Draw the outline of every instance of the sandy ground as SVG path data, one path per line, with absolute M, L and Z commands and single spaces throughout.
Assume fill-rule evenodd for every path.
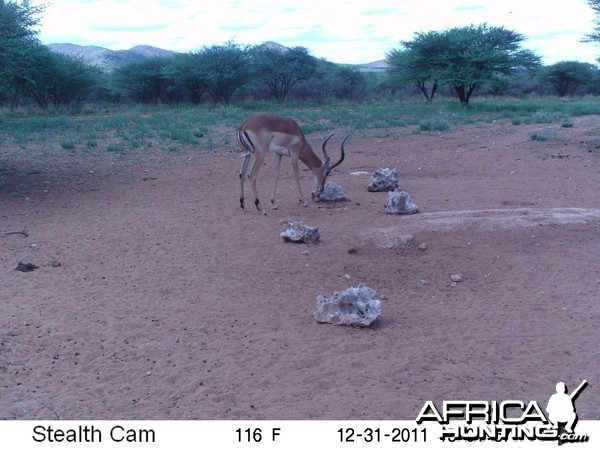
M 535 400 L 545 406 L 558 380 L 573 389 L 585 378 L 590 384 L 575 401 L 580 419 L 600 419 L 600 263 L 600 187 L 599 117 L 575 118 L 573 128 L 561 128 L 558 124 L 513 126 L 510 122 L 456 126 L 449 132 L 416 134 L 401 129 L 379 138 L 354 136 L 347 144 L 347 159 L 330 178 L 344 187 L 349 201 L 332 204 L 298 205 L 289 159 L 284 159 L 277 209 L 264 217 L 252 208 L 243 213 L 238 210 L 240 153 L 225 148 L 209 155 L 187 151 L 158 158 L 129 156 L 80 160 L 59 155 L 29 169 L 30 159 L 4 161 L 0 194 L 0 419 L 414 419 L 426 400 Z M 382 315 L 369 329 L 318 324 L 311 315 L 316 298 L 363 282 L 372 287 L 382 302 Z M 422 211 L 414 216 L 387 216 L 383 207 L 387 194 L 366 192 L 369 176 L 354 173 L 396 166 L 401 172 L 400 187 L 409 192 Z M 320 227 L 322 239 L 318 245 L 289 244 L 279 236 L 289 219 Z M 269 205 L 273 160 L 269 157 L 259 183 L 263 204 Z M 530 140 L 531 131 L 556 128 L 559 139 L 542 142 Z M 14 270 L 19 262 L 40 266 L 30 273 Z M 306 198 L 313 186 L 306 169 L 302 181 Z M 461 274 L 463 282 L 451 282 L 452 274 Z

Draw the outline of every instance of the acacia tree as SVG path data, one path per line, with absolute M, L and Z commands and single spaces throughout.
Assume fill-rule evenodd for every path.
M 336 98 L 343 99 L 359 100 L 366 96 L 367 86 L 367 80 L 364 74 L 355 68 L 344 66 L 336 65 L 336 67 L 329 77 L 331 86 L 330 91 L 331 95 Z
M 442 55 L 441 33 L 434 31 L 428 32 L 419 32 L 415 34 L 415 38 L 411 41 L 401 41 L 402 49 L 394 49 L 389 52 L 386 59 L 391 68 L 392 82 L 400 83 L 414 83 L 424 95 L 428 102 L 433 100 L 439 84 L 439 79 L 438 68 L 443 66 Z
M 111 81 L 113 88 L 117 93 L 122 94 L 136 101 L 154 104 L 168 100 L 168 94 L 167 90 L 168 82 L 163 74 L 163 70 L 167 65 L 169 61 L 167 58 L 158 57 L 129 63 L 120 67 L 113 72 Z
M 48 70 L 49 74 L 49 80 L 46 85 L 50 100 L 54 106 L 63 105 L 67 105 L 75 101 L 80 101 L 88 95 L 92 87 L 98 84 L 100 71 L 96 68 L 88 64 L 81 59 L 74 57 L 50 52 L 51 54 L 51 65 Z
M 32 49 L 39 45 L 35 28 L 39 22 L 39 15 L 43 12 L 43 7 L 37 6 L 31 6 L 27 0 L 21 2 L 0 0 L 0 93 L 9 98 L 12 108 L 21 102 L 25 94 L 29 76 L 28 70 L 32 62 Z
M 188 53 L 175 55 L 170 62 L 163 68 L 162 72 L 164 76 L 169 82 L 166 90 L 172 95 L 175 100 L 181 100 L 188 99 L 195 105 L 199 104 L 204 94 L 208 88 L 208 79 L 204 63 L 204 58 L 202 54 L 194 53 Z
M 600 0 L 587 0 L 587 2 L 596 15 L 595 20 L 595 28 L 593 32 L 585 36 L 584 42 L 600 42 Z
M 594 78 L 594 69 L 592 65 L 588 63 L 584 63 L 576 61 L 561 61 L 545 68 L 541 76 L 542 81 L 549 83 L 554 87 L 559 97 L 563 97 L 566 95 L 574 96 L 575 92 L 579 86 L 591 82 Z
M 252 48 L 251 54 L 252 72 L 253 78 L 267 86 L 273 98 L 279 102 L 283 102 L 287 96 L 292 87 L 301 81 L 305 81 L 317 75 L 317 60 L 309 54 L 308 50 L 304 47 L 282 48 L 275 48 L 263 45 Z
M 206 90 L 215 104 L 221 102 L 228 104 L 235 91 L 241 87 L 248 81 L 250 73 L 248 59 L 248 50 L 246 46 L 242 46 L 231 41 L 229 41 L 221 45 L 214 45 L 209 47 L 205 47 L 197 53 L 197 57 L 198 71 L 204 76 L 206 84 Z
M 215 104 L 221 102 L 228 103 L 235 91 L 247 81 L 249 74 L 247 52 L 246 48 L 230 42 L 224 44 L 207 47 L 195 52 L 168 57 L 158 57 L 130 63 L 116 69 L 112 75 L 112 85 L 114 90 L 136 101 L 151 103 L 166 102 L 176 102 L 188 99 L 197 105 L 206 92 Z
M 524 39 L 522 34 L 500 27 L 490 27 L 484 24 L 477 26 L 472 25 L 465 27 L 416 34 L 414 40 L 402 42 L 403 49 L 390 52 L 388 62 L 394 67 L 401 78 L 415 82 L 430 101 L 439 83 L 446 83 L 453 88 L 462 104 L 467 104 L 476 88 L 483 83 L 492 81 L 502 75 L 507 75 L 515 71 L 537 66 L 541 59 L 531 51 L 521 49 L 520 44 Z M 427 95 L 426 82 L 431 84 L 431 94 Z
M 76 58 L 54 53 L 39 42 L 35 28 L 39 23 L 39 16 L 43 11 L 43 7 L 30 5 L 28 1 L 14 2 L 0 0 L 0 99 L 8 99 L 12 108 L 18 106 L 26 100 L 31 100 L 41 107 L 46 108 L 50 102 L 55 105 L 67 104 L 74 100 L 84 96 L 95 81 L 95 70 Z

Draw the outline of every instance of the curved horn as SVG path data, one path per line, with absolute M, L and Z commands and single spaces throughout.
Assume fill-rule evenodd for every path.
M 349 133 L 344 139 L 341 145 L 341 156 L 339 160 L 328 169 L 328 173 L 343 162 L 344 158 L 345 158 L 344 145 L 346 141 L 350 136 L 350 134 Z
M 322 145 L 322 150 L 326 161 L 329 157 L 327 154 L 325 149 L 326 145 L 330 138 L 334 136 L 334 134 L 332 134 L 326 138 Z

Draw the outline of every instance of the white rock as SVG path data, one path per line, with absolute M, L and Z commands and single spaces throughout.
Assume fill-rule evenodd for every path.
M 367 190 L 373 192 L 393 191 L 398 188 L 399 172 L 397 167 L 393 169 L 385 168 L 380 168 L 375 171 L 372 175 Z
M 336 291 L 331 298 L 326 298 L 320 295 L 317 297 L 313 315 L 318 322 L 339 325 L 348 325 L 364 327 L 368 326 L 381 315 L 381 301 L 373 298 L 375 294 L 374 290 L 361 283 L 358 287 L 352 287 L 342 291 Z
M 341 186 L 334 182 L 328 182 L 324 187 L 323 192 L 319 194 L 315 191 L 311 192 L 311 196 L 312 200 L 317 202 L 324 201 L 335 201 L 346 200 L 345 193 Z
M 312 227 L 308 226 L 301 221 L 289 222 L 289 228 L 280 234 L 286 242 L 301 242 L 311 244 L 315 243 L 319 240 L 320 236 L 318 227 Z
M 419 212 L 419 208 L 412 200 L 408 193 L 399 189 L 397 189 L 392 192 L 388 192 L 388 197 L 387 201 L 385 205 L 386 212 L 389 214 L 414 214 Z

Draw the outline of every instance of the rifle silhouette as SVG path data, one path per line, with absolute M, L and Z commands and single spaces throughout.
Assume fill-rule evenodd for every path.
M 587 380 L 583 380 L 583 382 L 568 396 L 572 399 L 570 400 L 574 400 L 585 386 L 588 384 Z

